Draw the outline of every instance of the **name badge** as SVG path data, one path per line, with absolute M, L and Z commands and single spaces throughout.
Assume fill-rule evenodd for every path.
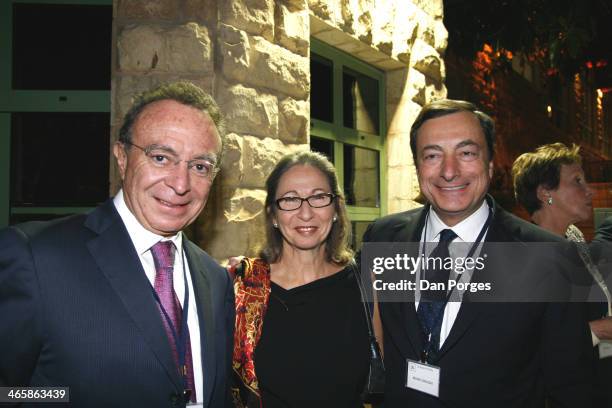
M 599 343 L 598 348 L 599 346 L 599 358 L 602 359 L 612 357 L 612 341 L 606 340 L 604 340 Z
M 407 359 L 407 374 L 406 387 L 437 397 L 439 397 L 440 367 L 435 366 Z

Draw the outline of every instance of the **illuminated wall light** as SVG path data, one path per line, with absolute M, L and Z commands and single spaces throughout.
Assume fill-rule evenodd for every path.
M 604 94 L 602 89 L 596 89 L 597 96 L 596 101 L 596 131 L 598 140 L 602 143 L 604 136 L 604 126 L 603 119 L 604 121 L 603 102 L 603 96 Z
M 551 105 L 547 105 L 546 111 L 547 109 L 547 114 L 548 118 L 552 118 L 552 107 Z

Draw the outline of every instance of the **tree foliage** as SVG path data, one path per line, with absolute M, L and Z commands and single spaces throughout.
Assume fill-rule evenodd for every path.
M 449 32 L 449 47 L 460 55 L 472 58 L 485 42 L 498 50 L 504 49 L 515 53 L 519 52 L 539 62 L 550 72 L 558 72 L 565 76 L 571 75 L 588 61 L 609 60 L 612 55 L 612 0 L 445 0 L 445 24 Z

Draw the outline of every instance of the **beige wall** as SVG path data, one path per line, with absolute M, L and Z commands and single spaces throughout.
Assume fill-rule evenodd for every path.
M 213 95 L 226 115 L 228 126 L 225 161 L 206 209 L 192 230 L 199 244 L 219 260 L 235 254 L 253 255 L 256 246 L 263 239 L 263 220 L 264 182 L 275 162 L 287 152 L 308 148 L 310 76 L 309 69 L 309 48 L 311 35 L 385 71 L 386 71 L 387 161 L 387 200 L 389 213 L 413 207 L 418 188 L 409 146 L 409 126 L 423 103 L 446 95 L 444 63 L 441 56 L 446 48 L 447 33 L 442 22 L 442 1 L 369 0 L 114 0 L 112 103 L 113 142 L 123 117 L 130 104 L 132 95 L 162 81 L 188 78 Z M 119 183 L 114 167 L 111 176 L 114 193 Z

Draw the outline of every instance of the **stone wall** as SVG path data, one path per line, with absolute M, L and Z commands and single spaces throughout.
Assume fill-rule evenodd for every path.
M 226 115 L 228 127 L 225 159 L 205 211 L 191 232 L 197 242 L 219 260 L 238 254 L 252 255 L 263 238 L 264 188 L 265 179 L 277 160 L 288 152 L 308 148 L 310 106 L 309 44 L 313 36 L 387 72 L 386 78 L 387 156 L 387 189 L 388 213 L 413 207 L 418 188 L 408 142 L 409 128 L 422 103 L 445 96 L 443 54 L 446 47 L 447 34 L 442 22 L 442 1 L 402 0 L 114 0 L 112 111 L 113 141 L 134 93 L 163 81 L 178 79 L 191 79 L 213 95 Z M 114 192 L 119 184 L 114 167 L 111 176 Z

